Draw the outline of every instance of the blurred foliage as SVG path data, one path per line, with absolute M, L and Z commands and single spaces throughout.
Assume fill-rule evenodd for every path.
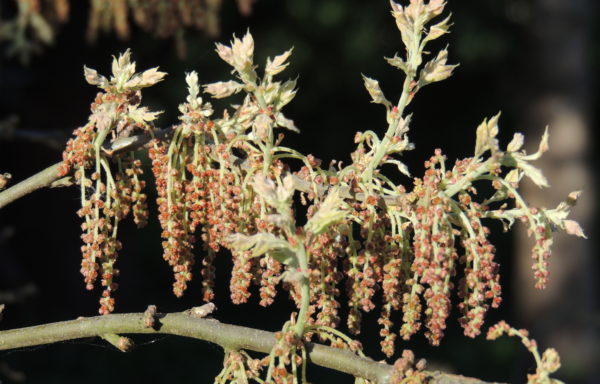
M 222 5 L 222 0 L 209 0 L 205 1 L 187 0 L 88 0 L 89 6 L 86 37 L 89 42 L 95 42 L 101 32 L 105 34 L 114 33 L 120 40 L 128 40 L 132 24 L 158 38 L 173 38 L 180 57 L 185 57 L 186 47 L 183 39 L 186 29 L 193 29 L 203 31 L 210 37 L 218 36 L 220 27 L 219 13 Z M 41 53 L 44 46 L 52 45 L 61 25 L 69 20 L 71 5 L 70 0 L 5 0 L 0 5 L 0 42 L 4 41 L 8 43 L 7 56 L 17 56 L 22 63 L 28 63 L 32 54 Z M 237 0 L 238 10 L 245 15 L 250 15 L 254 0 Z

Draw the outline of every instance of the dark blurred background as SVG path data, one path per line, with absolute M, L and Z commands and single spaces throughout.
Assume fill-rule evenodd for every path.
M 421 175 L 424 162 L 439 146 L 451 160 L 473 154 L 476 125 L 501 110 L 501 140 L 504 146 L 516 131 L 524 132 L 529 151 L 534 151 L 546 125 L 550 125 L 550 151 L 540 163 L 553 189 L 540 191 L 535 186 L 524 185 L 529 201 L 553 207 L 574 189 L 585 190 L 574 215 L 588 233 L 589 241 L 557 234 L 552 260 L 550 285 L 544 293 L 533 290 L 529 252 L 531 245 L 523 227 L 517 225 L 513 234 L 495 235 L 504 289 L 502 309 L 490 311 L 485 327 L 502 318 L 516 327 L 529 328 L 542 349 L 554 345 L 562 356 L 563 367 L 556 376 L 570 383 L 600 383 L 598 262 L 595 220 L 596 170 L 597 89 L 600 64 L 600 39 L 598 10 L 593 0 L 558 1 L 554 0 L 449 1 L 454 23 L 451 33 L 431 50 L 449 45 L 450 62 L 461 64 L 449 80 L 426 87 L 409 107 L 414 116 L 409 136 L 417 148 L 403 157 L 414 175 Z M 87 2 L 73 1 L 69 22 L 60 29 L 54 45 L 32 59 L 28 67 L 3 55 L 0 64 L 0 121 L 18 115 L 17 130 L 40 133 L 62 145 L 72 130 L 86 122 L 96 90 L 83 80 L 83 64 L 109 75 L 111 57 L 131 46 L 139 70 L 158 66 L 170 76 L 144 93 L 144 104 L 164 112 L 157 125 L 166 126 L 177 122 L 177 105 L 185 99 L 184 72 L 197 70 L 202 83 L 230 79 L 229 70 L 214 52 L 214 41 L 228 42 L 233 34 L 242 35 L 249 28 L 256 42 L 255 62 L 262 66 L 267 58 L 294 47 L 290 66 L 281 76 L 298 77 L 299 92 L 286 111 L 303 133 L 287 135 L 285 144 L 325 160 L 349 160 L 355 131 L 370 129 L 383 133 L 385 116 L 382 106 L 370 104 L 360 74 L 378 79 L 386 95 L 394 101 L 399 96 L 403 75 L 382 60 L 403 49 L 387 1 L 333 0 L 257 0 L 249 17 L 241 17 L 233 1 L 223 2 L 220 36 L 213 40 L 194 30 L 186 34 L 187 58 L 179 59 L 172 39 L 158 39 L 134 28 L 128 42 L 105 34 L 93 45 L 85 44 Z M 80 221 L 75 212 L 79 205 L 77 188 L 40 190 L 0 210 L 0 298 L 8 302 L 0 328 L 7 329 L 96 315 L 99 292 L 86 292 L 79 271 Z M 45 383 L 210 382 L 221 368 L 223 354 L 218 346 L 171 336 L 154 338 L 135 337 L 139 347 L 126 355 L 99 340 L 86 340 L 0 353 L 0 381 L 10 382 Z M 158 224 L 154 221 L 140 232 L 127 222 L 119 234 L 124 246 L 118 261 L 120 271 L 117 312 L 141 312 L 150 304 L 156 304 L 161 312 L 179 311 L 201 304 L 200 281 L 195 278 L 182 300 L 171 295 L 171 270 L 162 259 Z M 454 317 L 441 347 L 430 347 L 420 335 L 396 348 L 411 348 L 434 368 L 495 381 L 522 382 L 535 365 L 527 351 L 513 338 L 489 342 L 482 336 L 474 340 L 463 337 Z M 246 305 L 234 306 L 229 302 L 228 273 L 231 264 L 224 253 L 218 260 L 217 320 L 275 331 L 286 321 L 292 306 L 282 293 L 273 308 L 259 308 L 256 298 Z M 0 172 L 10 172 L 15 183 L 60 160 L 61 151 L 25 135 L 5 136 L 0 142 Z M 369 355 L 381 360 L 376 313 L 365 316 L 361 338 Z M 310 380 L 316 383 L 350 383 L 353 378 L 324 369 L 310 368 Z

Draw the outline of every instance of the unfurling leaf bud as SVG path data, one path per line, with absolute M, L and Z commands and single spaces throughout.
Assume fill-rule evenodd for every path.
M 277 56 L 272 60 L 268 57 L 267 62 L 265 69 L 265 73 L 269 76 L 273 76 L 278 74 L 284 70 L 289 64 L 286 61 L 291 54 L 293 49 L 290 49 L 282 54 Z
M 571 220 L 564 220 L 564 225 L 566 233 L 569 234 L 579 236 L 577 237 L 587 238 L 587 237 L 583 231 L 583 230 L 577 221 Z
M 337 223 L 347 215 L 347 211 L 342 198 L 339 193 L 339 189 L 336 188 L 331 190 L 317 211 L 308 221 L 305 226 L 306 231 L 313 234 L 321 234 L 328 230 L 333 225 Z
M 421 87 L 428 84 L 444 80 L 448 78 L 452 75 L 452 71 L 459 65 L 447 65 L 447 58 L 448 52 L 446 48 L 438 53 L 437 57 L 426 63 L 421 72 L 419 82 L 419 86 Z
M 204 92 L 211 94 L 215 98 L 224 98 L 230 96 L 239 92 L 243 89 L 243 84 L 235 81 L 230 81 L 224 82 L 220 81 L 210 84 L 204 85 Z
M 372 103 L 382 104 L 387 107 L 391 107 L 391 103 L 386 99 L 379 85 L 378 81 L 370 78 L 363 75 L 364 84 L 372 99 Z
M 98 74 L 96 70 L 89 68 L 86 66 L 84 66 L 84 75 L 85 79 L 89 84 L 98 86 L 99 87 L 105 89 L 108 85 L 108 80 L 103 76 Z
M 507 149 L 508 152 L 515 152 L 519 151 L 522 147 L 524 143 L 524 138 L 523 134 L 519 133 L 515 133 L 510 143 L 508 144 Z
M 479 157 L 488 150 L 494 154 L 499 151 L 498 141 L 496 138 L 499 130 L 498 127 L 498 121 L 500 114 L 499 112 L 497 115 L 491 118 L 488 123 L 487 119 L 482 122 L 478 127 L 476 133 L 476 143 L 474 157 Z
M 561 366 L 560 356 L 557 351 L 553 348 L 549 348 L 544 351 L 542 358 L 542 363 L 544 370 L 550 373 L 556 372 Z
M 449 15 L 448 17 L 441 22 L 430 27 L 429 31 L 424 40 L 427 41 L 431 41 L 436 39 L 442 36 L 447 33 L 451 24 L 450 25 L 450 20 L 451 16 Z

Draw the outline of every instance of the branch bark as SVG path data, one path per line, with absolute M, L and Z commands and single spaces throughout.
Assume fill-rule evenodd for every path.
M 197 319 L 182 311 L 182 313 L 157 314 L 155 328 L 149 328 L 144 325 L 144 313 L 116 314 L 72 320 L 4 331 L 0 331 L 0 351 L 47 344 L 68 340 L 91 337 L 101 337 L 106 334 L 166 334 L 182 336 L 211 342 L 219 345 L 225 349 L 237 350 L 242 349 L 265 353 L 269 353 L 275 342 L 275 335 L 271 332 L 223 323 L 213 319 Z M 330 347 L 315 343 L 307 343 L 307 349 L 310 361 L 314 364 L 371 380 L 379 384 L 388 384 L 394 368 L 390 365 L 360 357 L 349 351 Z M 430 383 L 449 384 L 487 384 L 478 379 L 437 372 L 428 372 Z
M 23 181 L 1 192 L 0 193 L 0 209 L 14 201 L 22 197 L 39 189 L 50 186 L 54 182 L 61 178 L 58 175 L 58 168 L 61 163 L 57 163 L 43 170 Z

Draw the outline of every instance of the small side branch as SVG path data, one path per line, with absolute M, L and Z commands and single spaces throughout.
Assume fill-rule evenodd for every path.
M 60 163 L 57 163 L 32 176 L 25 180 L 9 188 L 4 191 L 0 192 L 0 209 L 18 199 L 39 189 L 50 186 L 54 182 L 61 178 L 58 175 L 58 170 Z
M 0 350 L 4 350 L 48 344 L 68 340 L 91 337 L 104 337 L 108 334 L 167 334 L 193 338 L 211 342 L 219 345 L 226 349 L 238 350 L 242 349 L 265 353 L 269 353 L 275 342 L 274 333 L 256 329 L 221 323 L 213 319 L 201 319 L 193 317 L 185 313 L 156 314 L 157 324 L 153 327 L 147 327 L 144 320 L 144 313 L 116 314 L 60 322 L 4 331 L 0 331 Z M 314 343 L 306 343 L 310 361 L 317 365 L 371 380 L 379 384 L 387 384 L 394 368 L 387 364 L 360 357 L 351 352 Z M 477 379 L 437 372 L 430 372 L 431 383 L 462 384 L 487 384 Z

